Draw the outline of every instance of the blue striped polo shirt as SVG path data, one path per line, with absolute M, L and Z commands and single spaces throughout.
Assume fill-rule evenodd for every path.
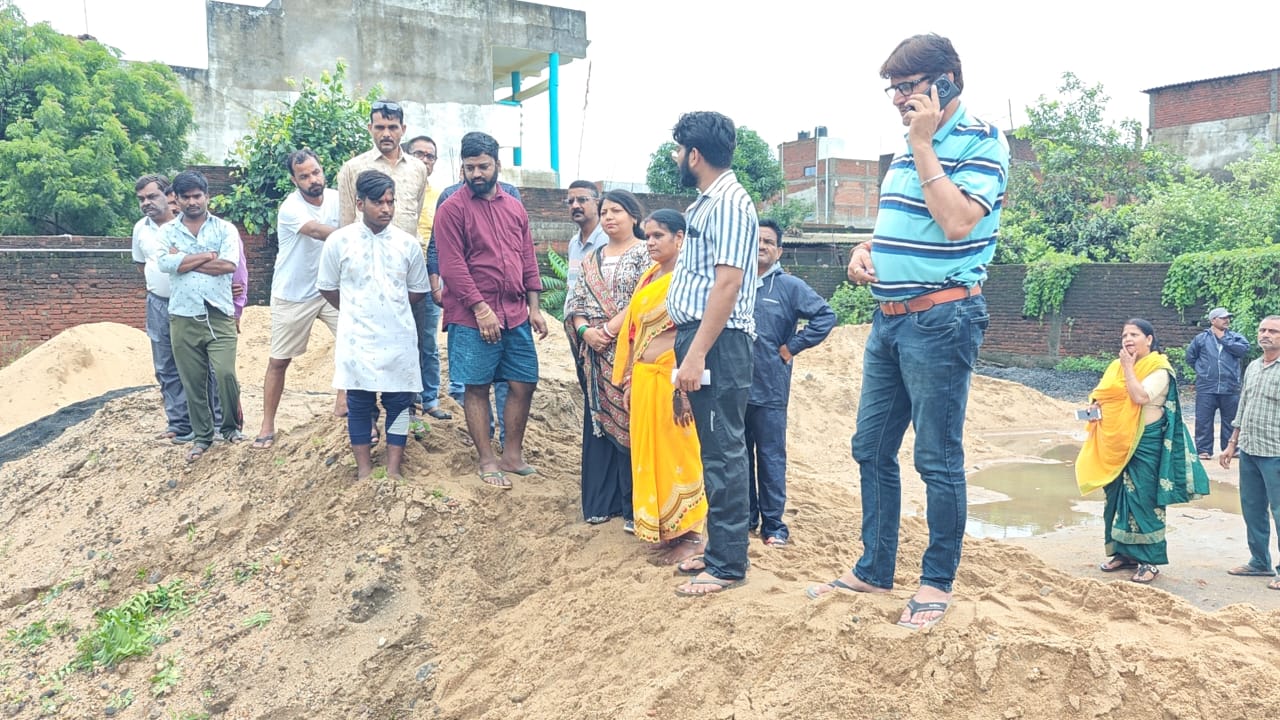
M 1008 141 L 995 127 L 970 116 L 962 103 L 951 118 L 934 134 L 933 147 L 945 174 L 963 193 L 983 207 L 986 213 L 964 240 L 948 241 L 941 226 L 934 220 L 925 204 L 921 183 L 910 148 L 894 158 L 882 184 L 871 254 L 878 282 L 871 284 L 872 295 L 879 300 L 902 300 L 948 286 L 971 286 L 987 279 L 986 267 L 994 256 L 1009 163 Z
M 726 170 L 695 201 L 686 211 L 687 229 L 668 292 L 667 307 L 670 318 L 677 325 L 701 320 L 705 312 L 708 297 L 715 279 L 716 265 L 733 266 L 743 270 L 743 280 L 725 327 L 742 330 L 754 337 L 754 320 L 756 260 L 759 240 L 758 218 L 753 201 L 731 170 Z

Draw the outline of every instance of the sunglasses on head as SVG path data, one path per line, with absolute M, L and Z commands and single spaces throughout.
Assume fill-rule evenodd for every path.
M 395 102 L 379 100 L 372 103 L 371 107 L 371 111 L 377 112 L 375 111 L 387 110 L 398 113 L 403 111 L 402 110 L 401 106 Z

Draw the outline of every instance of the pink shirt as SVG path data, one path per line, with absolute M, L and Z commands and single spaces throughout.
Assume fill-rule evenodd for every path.
M 237 319 L 241 317 L 248 300 L 248 274 L 246 257 L 242 238 L 239 238 L 240 248 L 239 260 L 236 269 L 232 275 L 232 283 L 241 285 L 244 289 L 242 293 L 238 295 L 233 294 L 234 313 Z

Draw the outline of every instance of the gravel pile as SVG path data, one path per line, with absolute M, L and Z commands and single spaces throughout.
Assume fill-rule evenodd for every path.
M 1084 403 L 1089 393 L 1097 384 L 1102 374 L 1088 371 L 1077 371 L 1065 372 L 1042 368 L 999 367 L 980 363 L 976 369 L 979 374 L 999 379 L 1020 383 L 1051 397 L 1070 402 Z

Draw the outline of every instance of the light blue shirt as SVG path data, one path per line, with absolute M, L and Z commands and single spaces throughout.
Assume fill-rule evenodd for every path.
M 234 316 L 235 312 L 231 289 L 232 273 L 212 275 L 194 271 L 179 273 L 178 268 L 187 255 L 211 252 L 217 252 L 218 259 L 239 265 L 241 240 L 238 230 L 233 224 L 209 214 L 197 233 L 193 235 L 183 223 L 181 215 L 163 227 L 165 244 L 177 249 L 176 253 L 166 253 L 159 257 L 156 265 L 171 276 L 171 293 L 169 299 L 169 314 L 184 317 L 201 317 L 207 314 L 206 303 L 227 315 Z
M 581 234 L 581 229 L 569 242 L 567 247 L 568 259 L 568 270 L 566 276 L 566 283 L 565 306 L 567 307 L 569 298 L 573 295 L 578 279 L 581 273 L 581 265 L 584 259 L 596 248 L 607 244 L 608 237 L 603 230 L 602 224 L 597 220 L 597 225 L 584 244 Z

